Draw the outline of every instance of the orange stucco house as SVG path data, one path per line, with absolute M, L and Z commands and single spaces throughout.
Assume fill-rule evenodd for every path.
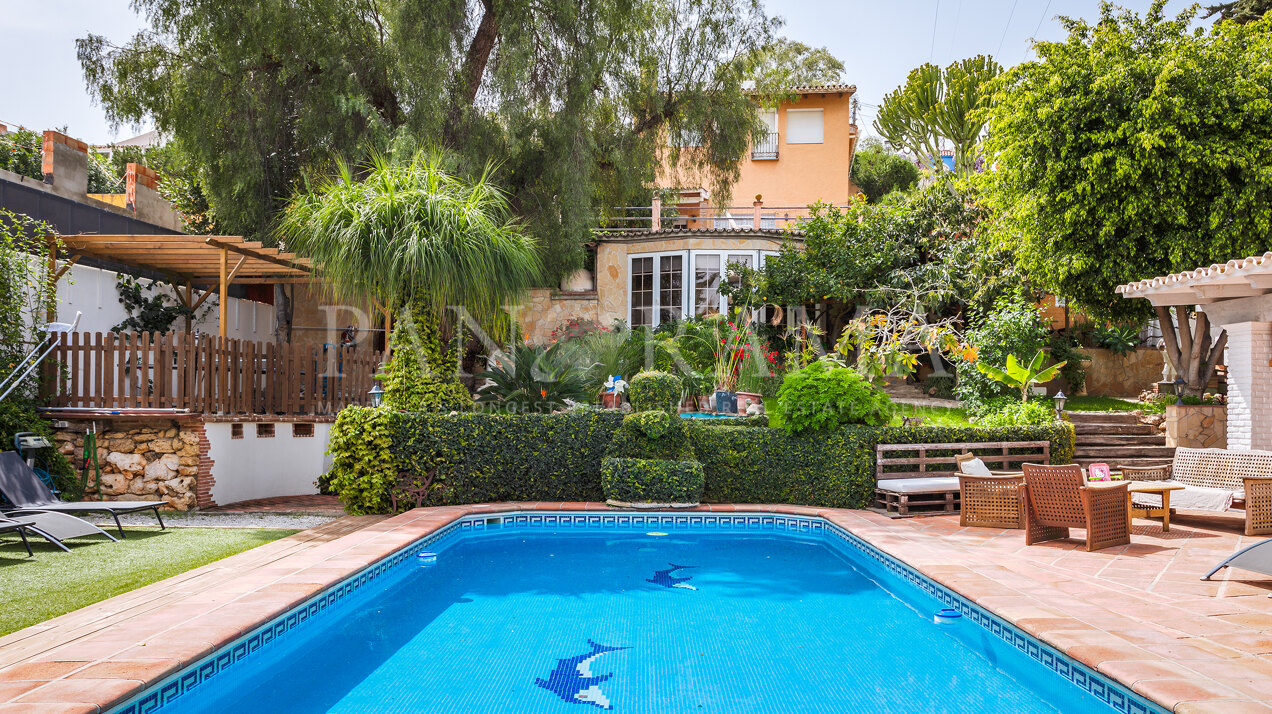
M 517 314 L 525 336 L 533 342 L 546 342 L 552 330 L 571 318 L 591 319 L 605 326 L 619 318 L 634 326 L 648 326 L 728 307 L 717 289 L 732 263 L 758 266 L 779 250 L 788 228 L 797 230 L 799 221 L 808 215 L 808 206 L 819 201 L 842 206 L 859 192 L 850 179 L 851 162 L 860 136 L 852 111 L 854 84 L 792 88 L 792 100 L 760 112 L 771 131 L 741 159 L 740 177 L 732 189 L 731 205 L 721 206 L 715 203 L 701 178 L 663 167 L 658 175 L 651 207 L 639 226 L 595 231 L 595 272 L 582 271 L 564 282 L 560 289 L 535 289 Z M 663 206 L 657 196 L 670 190 L 679 197 L 677 206 Z

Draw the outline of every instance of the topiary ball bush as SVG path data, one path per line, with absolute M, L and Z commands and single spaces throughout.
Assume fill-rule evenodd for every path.
M 629 398 L 635 410 L 639 412 L 657 410 L 678 415 L 682 391 L 682 380 L 677 376 L 669 373 L 657 371 L 642 371 L 634 376 L 629 382 L 628 391 Z
M 696 505 L 700 500 L 705 482 L 703 467 L 698 461 L 658 460 L 627 458 L 605 458 L 601 467 L 602 485 L 606 497 L 611 503 L 632 504 L 679 504 Z
M 770 425 L 783 427 L 791 434 L 807 431 L 829 431 L 848 424 L 862 424 L 870 426 L 886 426 L 892 418 L 895 408 L 889 397 L 871 384 L 856 371 L 825 360 L 820 360 L 803 368 L 787 374 L 777 396 L 778 408 L 775 414 L 770 414 Z

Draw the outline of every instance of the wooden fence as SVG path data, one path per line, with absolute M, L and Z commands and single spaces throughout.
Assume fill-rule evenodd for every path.
M 239 414 L 334 414 L 346 405 L 365 405 L 383 354 L 370 350 L 331 346 L 274 344 L 183 333 L 97 333 L 68 333 L 50 356 L 44 385 L 50 406 L 93 409 L 180 408 L 200 413 Z

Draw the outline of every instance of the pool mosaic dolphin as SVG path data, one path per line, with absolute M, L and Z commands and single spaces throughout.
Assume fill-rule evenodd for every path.
M 556 666 L 547 679 L 536 678 L 536 684 L 556 694 L 567 703 L 588 703 L 603 709 L 612 709 L 610 702 L 598 685 L 612 677 L 613 673 L 594 676 L 591 670 L 591 663 L 604 653 L 627 649 L 631 647 L 612 647 L 596 643 L 589 639 L 590 652 L 575 657 L 558 659 Z
M 690 590 L 696 590 L 696 587 L 686 584 L 693 577 L 676 577 L 671 574 L 678 570 L 693 568 L 697 566 L 692 566 L 678 565 L 674 563 L 669 563 L 671 567 L 667 569 L 655 571 L 654 577 L 645 581 L 667 588 L 678 588 Z

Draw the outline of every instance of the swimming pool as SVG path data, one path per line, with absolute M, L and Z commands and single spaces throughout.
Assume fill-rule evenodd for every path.
M 1160 712 L 1155 705 L 1073 661 L 822 519 L 768 514 L 587 514 L 519 513 L 463 518 L 161 683 L 112 711 L 184 714 L 230 711 L 321 712 L 581 712 L 595 708 L 623 712 Z M 964 615 L 952 624 L 935 624 L 933 613 L 950 606 Z M 418 556 L 421 551 L 437 554 L 433 566 Z

